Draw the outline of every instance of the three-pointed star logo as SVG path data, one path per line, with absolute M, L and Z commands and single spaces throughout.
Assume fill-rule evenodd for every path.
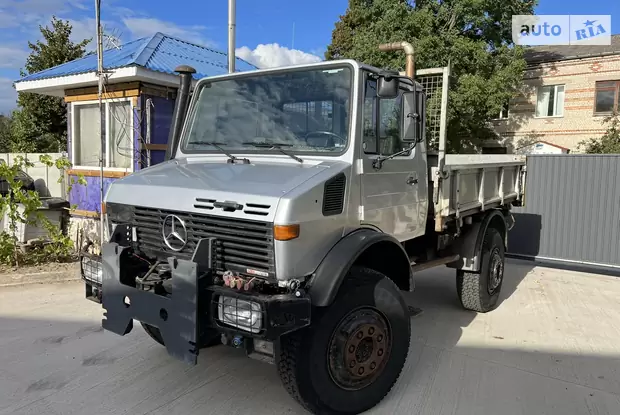
M 169 215 L 165 217 L 162 228 L 162 236 L 167 247 L 176 252 L 181 251 L 185 246 L 187 242 L 187 230 L 184 221 L 176 215 Z

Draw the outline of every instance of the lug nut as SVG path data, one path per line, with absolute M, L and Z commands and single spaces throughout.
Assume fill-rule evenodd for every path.
M 383 354 L 383 349 L 379 349 L 377 352 L 378 357 L 379 356 L 382 356 Z
M 379 342 L 381 342 L 383 339 L 383 335 L 378 335 L 377 340 Z
M 370 329 L 369 327 L 369 335 L 373 335 L 373 334 L 375 330 L 372 326 Z
M 363 335 L 363 332 L 361 331 L 355 336 L 359 339 L 362 339 Z
M 356 362 L 354 361 L 356 360 L 352 360 L 349 365 L 350 368 L 353 368 L 354 367 Z
M 354 347 L 353 345 L 349 347 L 349 353 L 354 353 L 355 351 L 355 345 Z
M 376 368 L 376 364 L 377 363 L 373 362 L 370 364 L 370 369 L 373 370 Z
M 364 368 L 362 367 L 360 367 L 358 371 L 358 374 L 361 375 L 364 373 Z

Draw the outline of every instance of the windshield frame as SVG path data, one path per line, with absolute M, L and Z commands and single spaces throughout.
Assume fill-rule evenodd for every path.
M 322 62 L 315 64 L 293 66 L 249 71 L 203 78 L 198 81 L 193 91 L 191 101 L 183 127 L 176 157 L 183 155 L 205 155 L 222 154 L 222 152 L 210 146 L 198 149 L 188 149 L 191 127 L 195 119 L 197 106 L 201 92 L 206 85 L 226 80 L 251 78 L 288 73 L 321 70 L 346 69 L 350 70 L 349 95 L 349 109 L 346 145 L 338 150 L 328 151 L 299 150 L 292 148 L 284 148 L 288 152 L 305 156 L 338 157 L 348 152 L 351 147 L 356 123 L 356 98 L 355 90 L 359 77 L 360 69 L 355 61 L 347 60 Z M 234 155 L 245 154 L 250 155 L 254 154 L 267 155 L 276 154 L 282 157 L 282 154 L 269 148 L 253 148 L 249 147 L 245 149 L 225 149 Z

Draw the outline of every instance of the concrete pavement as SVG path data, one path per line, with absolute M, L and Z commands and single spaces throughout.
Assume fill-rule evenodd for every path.
M 496 311 L 483 315 L 463 311 L 458 304 L 454 287 L 454 272 L 445 268 L 426 271 L 417 280 L 416 292 L 407 296 L 410 303 L 423 309 L 424 313 L 412 319 L 413 339 L 408 360 L 398 383 L 382 403 L 371 412 L 375 414 L 535 415 L 620 414 L 620 280 L 612 277 L 549 269 L 511 260 L 507 265 L 503 301 Z M 202 351 L 197 367 L 189 367 L 172 359 L 137 326 L 129 335 L 122 337 L 100 330 L 101 311 L 100 305 L 84 300 L 82 283 L 69 283 L 0 288 L 0 415 L 43 414 L 81 415 L 114 414 L 285 414 L 304 413 L 281 387 L 274 367 L 245 358 L 240 351 L 222 347 Z

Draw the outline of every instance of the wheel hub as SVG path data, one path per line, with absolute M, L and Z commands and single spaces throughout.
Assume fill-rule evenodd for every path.
M 489 281 L 488 290 L 491 295 L 495 292 L 501 283 L 503 278 L 503 273 L 504 265 L 498 248 L 496 248 L 492 251 L 491 255 L 489 267 L 490 267 L 489 277 Z
M 379 367 L 385 358 L 385 331 L 381 328 L 373 324 L 363 324 L 350 336 L 345 346 L 346 353 L 345 358 L 350 374 L 355 377 L 361 377 L 369 375 Z
M 341 387 L 347 389 L 360 389 L 372 383 L 383 370 L 388 360 L 391 347 L 391 340 L 389 328 L 386 320 L 378 311 L 366 309 L 356 311 L 347 316 L 336 329 L 330 343 L 329 364 L 329 370 L 333 380 Z

